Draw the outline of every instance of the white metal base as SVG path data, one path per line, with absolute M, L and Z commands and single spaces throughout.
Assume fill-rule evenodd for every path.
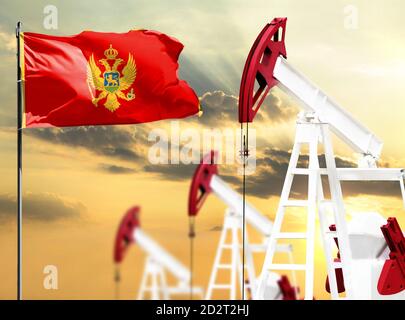
M 190 286 L 189 282 L 179 281 L 176 286 L 169 286 L 167 282 L 166 273 L 165 268 L 158 262 L 154 260 L 152 256 L 147 256 L 139 290 L 137 298 L 139 300 L 144 300 L 148 299 L 153 300 L 170 300 L 177 296 L 186 295 L 190 294 Z M 202 288 L 193 286 L 193 297 L 200 299 L 204 296 Z
M 139 290 L 137 299 L 140 300 L 150 299 L 153 300 L 165 300 L 169 299 L 169 293 L 164 268 L 151 257 L 149 255 L 146 259 L 144 270 Z

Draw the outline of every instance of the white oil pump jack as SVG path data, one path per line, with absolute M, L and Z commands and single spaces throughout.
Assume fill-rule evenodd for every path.
M 303 110 L 298 116 L 294 143 L 282 191 L 263 266 L 258 282 L 257 299 L 263 299 L 268 275 L 273 271 L 294 270 L 305 273 L 305 299 L 313 299 L 314 279 L 314 256 L 316 217 L 318 212 L 322 243 L 326 259 L 329 287 L 332 299 L 346 298 L 352 299 L 378 298 L 384 295 L 398 293 L 405 289 L 405 241 L 395 218 L 389 219 L 388 224 L 382 228 L 390 252 L 387 260 L 383 260 L 383 267 L 379 263 L 381 273 L 377 280 L 371 276 L 376 270 L 366 272 L 365 268 L 377 268 L 376 264 L 362 264 L 362 268 L 358 268 L 357 262 L 362 259 L 377 260 L 377 250 L 365 250 L 369 253 L 367 257 L 358 256 L 359 248 L 375 245 L 373 241 L 367 241 L 367 230 L 355 230 L 356 237 L 351 235 L 348 227 L 341 186 L 341 181 L 397 181 L 405 204 L 404 169 L 376 168 L 383 144 L 377 137 L 289 64 L 286 59 L 285 35 L 287 18 L 275 18 L 271 23 L 267 24 L 256 39 L 247 58 L 241 81 L 239 100 L 239 123 L 252 122 L 261 105 L 272 87 L 277 86 L 296 99 Z M 278 240 L 288 241 L 301 240 L 306 241 L 305 263 L 279 264 L 274 261 Z M 357 168 L 337 168 L 329 129 L 335 133 L 340 139 L 361 156 Z M 286 209 L 292 207 L 301 207 L 306 209 L 306 232 L 289 232 L 292 230 L 282 230 L 283 219 L 287 213 Z M 298 175 L 308 176 L 308 196 L 305 200 L 291 198 L 291 190 L 293 178 Z M 303 145 L 309 147 L 308 167 L 302 168 L 297 166 Z M 319 164 L 319 145 L 323 145 L 326 166 L 321 168 Z M 330 197 L 325 198 L 321 177 L 328 179 Z M 332 251 L 337 242 L 339 247 L 339 257 L 335 260 Z M 365 288 L 378 286 L 378 294 L 373 294 Z M 345 293 L 339 295 L 343 282 Z
M 207 197 L 211 193 L 215 194 L 227 207 L 225 211 L 224 221 L 205 297 L 207 301 L 213 298 L 213 291 L 229 291 L 229 297 L 232 301 L 238 298 L 238 290 L 244 287 L 245 295 L 255 299 L 257 287 L 253 253 L 258 252 L 264 253 L 274 224 L 247 202 L 245 208 L 247 224 L 259 233 L 262 238 L 262 243 L 254 244 L 249 243 L 246 230 L 245 234 L 245 264 L 247 279 L 245 286 L 242 286 L 243 277 L 242 266 L 241 243 L 243 221 L 242 216 L 242 197 L 223 180 L 219 177 L 217 165 L 215 161 L 217 153 L 213 151 L 204 156 L 194 173 L 189 193 L 188 213 L 190 217 L 196 217 Z M 264 297 L 269 300 L 281 299 L 286 300 L 296 300 L 297 292 L 295 272 L 292 271 L 292 285 L 286 275 L 281 276 L 276 273 L 272 273 L 267 282 Z M 277 245 L 277 251 L 287 254 L 292 262 L 292 245 Z M 219 270 L 228 271 L 229 281 L 219 280 Z M 225 249 L 230 254 L 230 262 L 224 263 Z M 226 239 L 230 237 L 230 241 Z
M 190 292 L 190 270 L 180 262 L 157 243 L 140 228 L 140 222 L 139 217 L 140 207 L 136 206 L 129 209 L 121 220 L 116 236 L 114 250 L 114 261 L 117 265 L 122 262 L 128 249 L 131 244 L 137 244 L 147 255 L 144 268 L 137 299 L 141 300 L 149 298 L 153 300 L 164 299 L 170 299 L 175 295 L 184 295 Z M 167 273 L 169 273 L 175 278 L 177 282 L 175 286 L 168 285 Z M 200 287 L 193 287 L 192 290 L 197 296 L 202 297 L 204 293 Z

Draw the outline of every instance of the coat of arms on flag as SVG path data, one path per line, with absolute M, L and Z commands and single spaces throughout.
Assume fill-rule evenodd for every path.
M 121 69 L 122 75 L 118 69 L 125 63 L 124 59 L 117 57 L 119 52 L 110 45 L 110 47 L 104 51 L 105 58 L 100 59 L 97 64 L 92 53 L 88 63 L 88 67 L 87 80 L 90 87 L 90 91 L 92 95 L 92 103 L 96 106 L 98 106 L 100 100 L 105 98 L 104 107 L 113 112 L 120 107 L 120 99 L 129 101 L 135 98 L 134 90 L 132 86 L 136 77 L 137 70 L 135 62 L 132 55 L 129 53 L 125 66 Z M 98 65 L 102 66 L 104 68 L 104 72 L 102 72 Z M 125 93 L 124 91 L 129 91 Z

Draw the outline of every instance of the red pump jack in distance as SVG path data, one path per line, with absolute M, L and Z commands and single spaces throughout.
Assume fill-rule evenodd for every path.
M 206 293 L 206 299 L 212 299 L 212 292 L 220 287 L 221 292 L 225 289 L 222 280 L 220 285 L 216 283 L 218 269 L 223 268 L 232 271 L 235 278 L 227 288 L 230 290 L 230 299 L 236 299 L 237 284 L 243 276 L 237 272 L 241 270 L 240 244 L 238 238 L 238 234 L 242 234 L 242 197 L 227 184 L 219 175 L 218 168 L 216 163 L 217 153 L 213 151 L 210 153 L 206 154 L 196 169 L 190 186 L 188 208 L 188 216 L 194 218 L 198 215 L 207 197 L 212 193 L 226 205 L 224 221 L 219 243 L 208 287 Z M 248 203 L 246 203 L 246 223 L 262 237 L 262 242 L 258 244 L 250 243 L 246 237 L 245 253 L 247 274 L 249 281 L 245 284 L 246 294 L 254 299 L 256 287 L 256 275 L 254 266 L 252 252 L 263 252 L 272 228 L 272 221 L 258 211 Z M 273 272 L 267 284 L 266 295 L 267 299 L 297 300 L 298 288 L 292 286 L 287 276 L 281 276 Z M 232 251 L 230 264 L 224 265 L 221 261 L 223 247 Z M 277 250 L 287 254 L 288 258 L 292 258 L 292 247 L 280 245 Z M 231 238 L 231 242 L 224 243 L 229 238 Z M 295 278 L 295 273 L 293 276 L 293 283 Z

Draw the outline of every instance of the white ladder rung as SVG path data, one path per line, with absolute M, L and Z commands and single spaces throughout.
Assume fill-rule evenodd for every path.
M 296 168 L 292 170 L 291 173 L 295 175 L 308 175 L 310 173 L 310 169 L 306 168 Z
M 164 289 L 160 288 L 146 287 L 142 290 L 148 292 L 156 290 L 160 291 L 164 291 L 162 290 Z
M 329 200 L 321 200 L 320 203 L 323 204 L 328 205 L 332 205 L 333 203 L 333 201 Z
M 232 265 L 230 264 L 218 264 L 217 268 L 226 269 L 231 269 Z
M 233 247 L 233 245 L 231 244 L 225 244 L 221 245 L 221 248 L 226 249 L 232 249 Z
M 281 244 L 277 244 L 276 247 L 276 251 L 279 252 L 292 252 L 293 248 L 292 244 L 287 244 L 283 243 Z
M 221 289 L 230 289 L 231 287 L 231 285 L 227 284 L 214 284 L 213 283 L 212 288 Z
M 270 264 L 268 267 L 269 270 L 306 270 L 307 266 L 304 264 Z
M 272 235 L 277 239 L 307 239 L 307 234 L 302 232 L 303 233 L 297 232 L 282 232 Z
M 283 206 L 286 207 L 307 207 L 308 205 L 308 201 L 306 200 L 288 200 L 284 202 Z

